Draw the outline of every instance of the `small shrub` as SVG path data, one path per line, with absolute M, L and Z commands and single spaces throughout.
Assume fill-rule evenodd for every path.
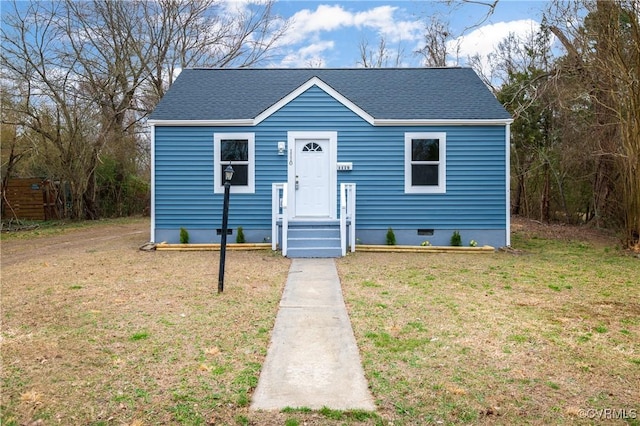
M 181 227 L 180 230 L 180 243 L 183 244 L 188 244 L 189 242 L 189 234 L 187 230 L 185 228 Z
M 236 243 L 237 243 L 241 244 L 246 242 L 242 227 L 238 227 L 237 232 L 236 239 Z
M 457 231 L 454 231 L 450 240 L 450 245 L 453 246 L 462 246 L 462 241 L 460 233 L 456 230 Z
M 472 247 L 477 247 L 478 244 L 477 241 L 473 240 L 470 240 L 469 246 Z
M 396 245 L 396 238 L 394 233 L 391 227 L 389 227 L 386 236 L 386 244 L 389 245 Z
M 426 240 L 422 242 L 421 245 L 421 246 L 426 247 L 431 246 L 431 243 L 427 240 Z

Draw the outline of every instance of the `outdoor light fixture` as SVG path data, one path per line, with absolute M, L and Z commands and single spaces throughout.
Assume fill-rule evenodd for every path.
M 234 171 L 231 165 L 229 165 L 225 168 L 224 172 L 225 176 L 225 185 L 232 180 L 234 173 Z
M 278 149 L 278 155 L 284 155 L 285 151 L 285 142 L 283 141 L 279 141 L 277 145 Z
M 223 292 L 224 286 L 224 273 L 225 265 L 226 245 L 228 221 L 229 199 L 230 187 L 234 172 L 234 171 L 230 163 L 224 170 L 224 192 L 223 213 L 221 234 L 220 257 L 219 271 L 218 288 L 218 293 Z

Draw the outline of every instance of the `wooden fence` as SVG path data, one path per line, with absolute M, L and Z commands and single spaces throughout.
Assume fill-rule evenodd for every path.
M 17 178 L 7 180 L 6 187 L 2 188 L 2 218 L 7 219 L 12 218 L 16 219 L 37 220 L 48 220 L 60 218 L 60 212 L 57 207 L 58 191 L 57 187 L 51 181 L 38 178 Z

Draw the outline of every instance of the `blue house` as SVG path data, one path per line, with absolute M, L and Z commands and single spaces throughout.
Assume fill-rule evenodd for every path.
M 453 231 L 459 231 L 465 246 L 472 240 L 497 247 L 510 245 L 509 192 L 509 146 L 511 118 L 471 68 L 422 68 L 366 69 L 184 69 L 150 117 L 152 145 L 152 168 L 151 241 L 178 243 L 180 228 L 187 228 L 192 243 L 220 242 L 225 168 L 230 164 L 235 171 L 231 184 L 228 241 L 233 242 L 238 227 L 242 227 L 247 242 L 269 242 L 289 257 L 341 256 L 358 244 L 385 244 L 388 228 L 393 229 L 398 245 L 419 245 L 427 239 L 431 245 L 448 245 Z

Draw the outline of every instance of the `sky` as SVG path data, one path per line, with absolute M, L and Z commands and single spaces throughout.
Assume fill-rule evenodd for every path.
M 264 67 L 313 67 L 340 68 L 361 66 L 360 46 L 364 41 L 374 51 L 382 37 L 392 57 L 385 66 L 395 66 L 395 52 L 402 51 L 401 62 L 397 65 L 404 67 L 424 67 L 423 58 L 414 53 L 423 46 L 425 28 L 433 18 L 448 24 L 452 36 L 447 50 L 453 52 L 459 49 L 457 57 L 449 57 L 448 66 L 468 66 L 467 58 L 478 53 L 483 60 L 483 75 L 489 75 L 486 58 L 509 33 L 514 33 L 522 38 L 538 29 L 543 11 L 549 4 L 548 0 L 498 0 L 493 13 L 487 16 L 490 9 L 485 5 L 494 0 L 326 0 L 276 0 L 273 12 L 291 21 L 291 27 L 279 42 L 277 52 L 270 63 L 260 63 Z M 233 11 L 237 5 L 259 3 L 264 0 L 221 0 Z M 0 9 L 7 5 L 4 0 L 0 0 Z M 18 1 L 19 7 L 28 3 Z
M 448 23 L 453 37 L 450 47 L 459 45 L 459 60 L 456 64 L 453 57 L 449 65 L 466 65 L 465 58 L 479 53 L 483 58 L 493 50 L 497 44 L 511 32 L 522 36 L 537 29 L 544 9 L 547 5 L 547 1 L 499 0 L 493 14 L 485 20 L 488 10 L 487 6 L 478 4 L 489 0 L 477 0 L 451 7 L 443 0 L 377 0 L 373 1 L 357 0 L 327 1 L 303 0 L 277 0 L 274 11 L 285 18 L 292 18 L 293 26 L 281 43 L 284 54 L 274 66 L 289 67 L 325 67 L 329 68 L 356 67 L 360 59 L 359 47 L 364 40 L 374 50 L 382 36 L 385 40 L 388 48 L 393 52 L 401 49 L 404 53 L 400 66 L 422 66 L 421 57 L 413 53 L 420 48 L 426 24 L 434 17 Z

